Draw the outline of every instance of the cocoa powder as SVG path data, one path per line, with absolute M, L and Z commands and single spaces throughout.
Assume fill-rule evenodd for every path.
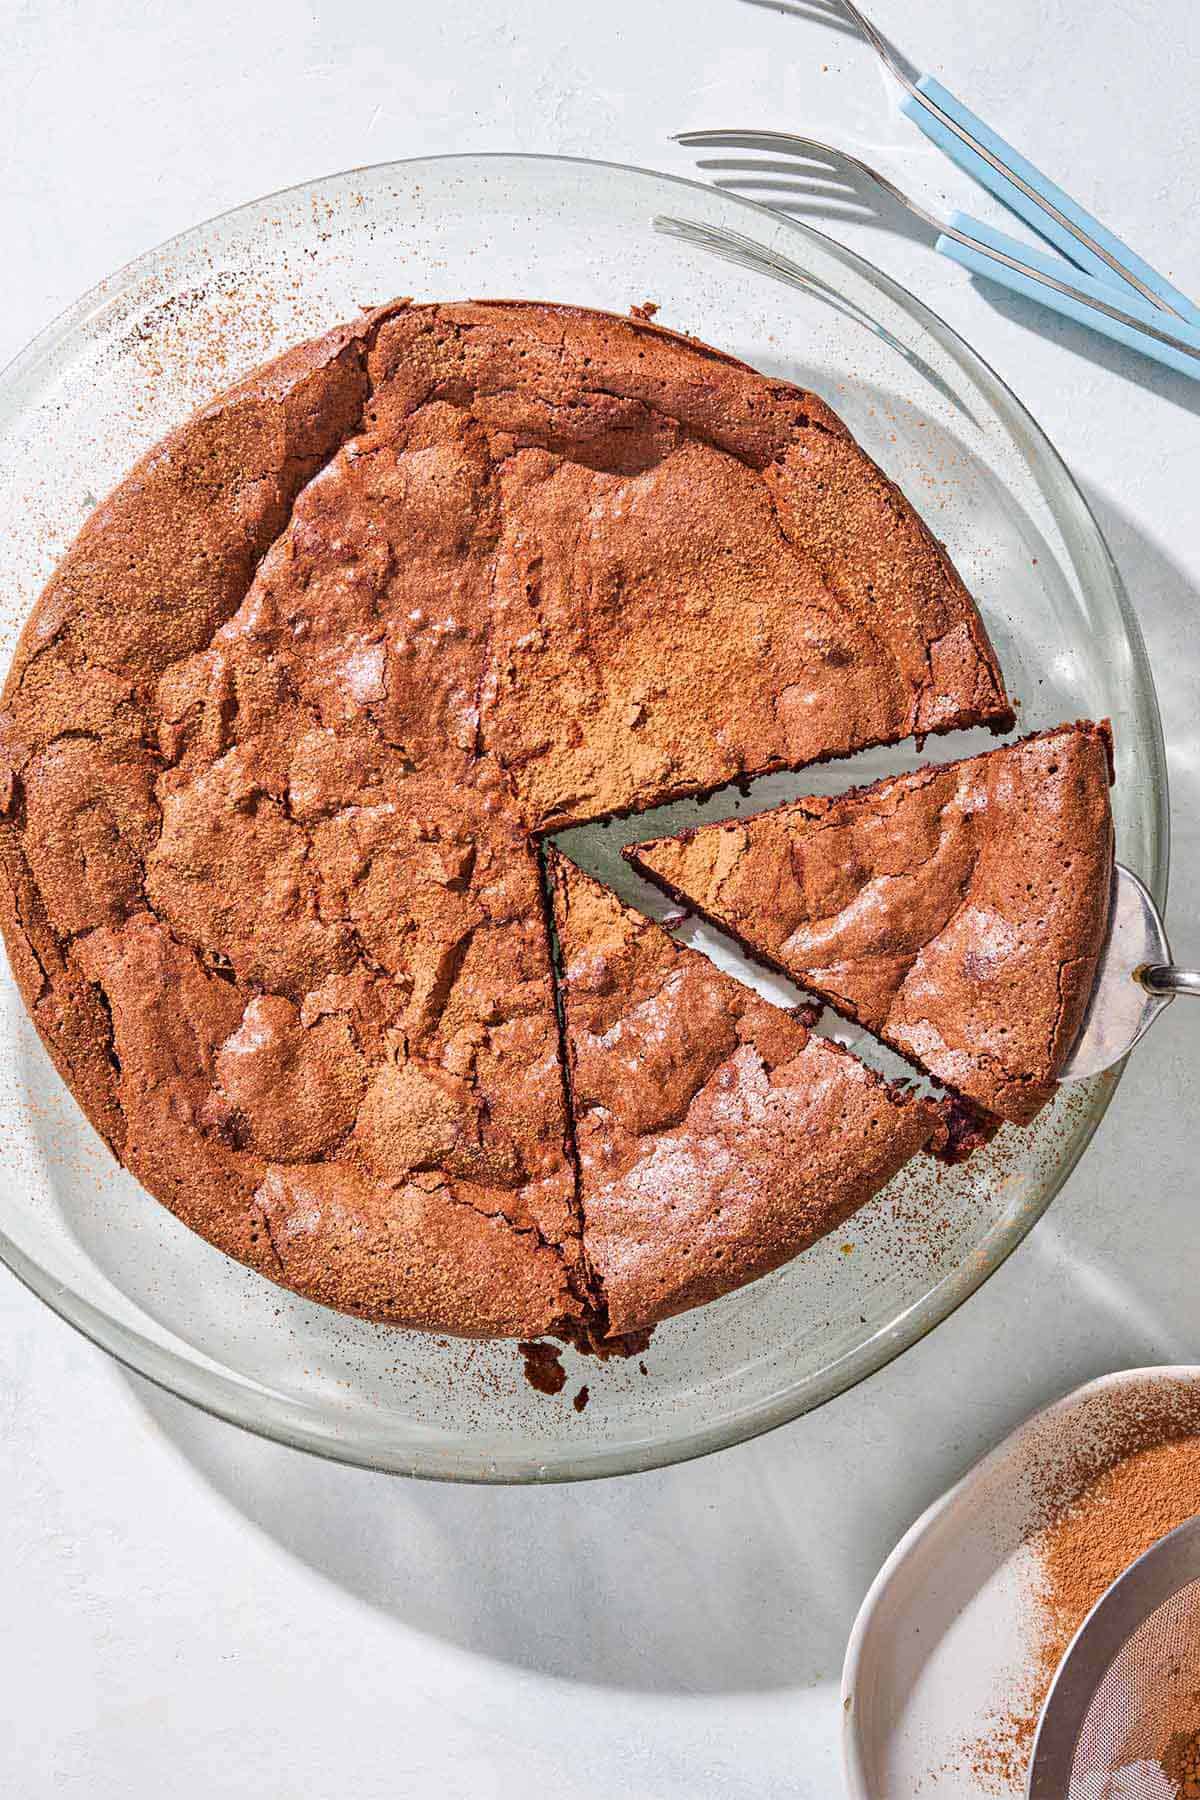
M 1149 1446 L 1103 1472 L 1061 1516 L 1044 1530 L 1037 1546 L 1048 1589 L 1043 1602 L 1043 1649 L 1053 1672 L 1086 1614 L 1117 1577 L 1157 1540 L 1200 1511 L 1200 1436 Z
M 1178 1787 L 1178 1800 L 1200 1800 L 1200 1731 L 1173 1732 L 1160 1759 L 1164 1772 Z
M 967 1763 L 979 1786 L 993 1793 L 1022 1792 L 1040 1712 L 1054 1674 L 1081 1623 L 1114 1580 L 1160 1538 L 1200 1512 L 1200 1394 L 1189 1384 L 1164 1383 L 1147 1393 L 1096 1398 L 1075 1443 L 1060 1446 L 1056 1465 L 1033 1467 L 1028 1474 L 1035 1495 L 1037 1527 L 1028 1541 L 1034 1567 L 1032 1662 L 1007 1707 L 990 1720 L 987 1732 L 968 1746 Z M 1171 1707 L 1164 1695 L 1165 1717 L 1154 1753 L 1164 1759 L 1172 1739 L 1181 1756 L 1184 1730 L 1192 1731 L 1200 1720 Z

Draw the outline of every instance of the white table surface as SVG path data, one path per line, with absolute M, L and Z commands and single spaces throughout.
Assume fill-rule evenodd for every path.
M 0 1661 L 4 1691 L 0 1791 L 27 1800 L 74 1793 L 92 1800 L 326 1800 L 667 1797 L 744 1800 L 839 1794 L 837 1679 L 850 1620 L 882 1557 L 920 1509 L 1031 1408 L 1095 1373 L 1146 1362 L 1200 1360 L 1200 1121 L 1196 1113 L 1197 1018 L 1181 1002 L 1140 1052 L 1085 1163 L 1028 1242 L 967 1307 L 888 1370 L 814 1417 L 708 1461 L 650 1476 L 544 1491 L 448 1489 L 324 1465 L 214 1422 L 120 1371 L 6 1277 L 0 1279 Z M 900 118 L 868 52 L 818 21 L 819 0 L 795 0 L 790 14 L 729 0 L 444 0 L 417 9 L 403 0 L 8 1 L 0 75 L 5 280 L 0 288 L 0 360 L 86 287 L 146 246 L 244 198 L 347 165 L 443 151 L 517 148 L 588 155 L 689 172 L 693 164 L 666 136 L 690 125 L 788 127 L 869 147 L 974 211 L 983 203 Z M 909 236 L 860 225 L 840 232 L 941 312 L 993 363 L 1050 432 L 1094 505 L 1137 605 L 1157 676 L 1170 758 L 1175 836 L 1171 912 L 1177 951 L 1200 957 L 1200 387 L 979 287 Z M 1186 289 L 1199 293 L 1200 12 L 1185 0 L 870 0 L 881 25 Z

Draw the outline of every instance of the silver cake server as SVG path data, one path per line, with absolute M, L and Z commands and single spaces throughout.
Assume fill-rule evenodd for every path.
M 1109 932 L 1099 965 L 1091 999 L 1073 1050 L 1058 1077 L 1063 1081 L 1079 1081 L 1097 1074 L 1119 1062 L 1141 1039 L 1177 994 L 1200 995 L 1200 971 L 1183 968 L 1173 961 L 1162 918 L 1143 882 L 1123 865 L 1116 864 Z

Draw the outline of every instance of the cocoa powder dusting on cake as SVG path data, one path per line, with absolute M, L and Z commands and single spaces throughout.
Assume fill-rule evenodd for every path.
M 619 1317 L 604 1300 L 576 1176 L 576 1122 L 566 1109 L 553 972 L 534 842 L 562 825 L 636 811 L 777 770 L 974 724 L 1006 732 L 1014 714 L 984 625 L 942 547 L 823 401 L 647 321 L 535 303 L 411 304 L 400 299 L 292 349 L 213 400 L 159 444 L 91 515 L 28 618 L 10 670 L 0 722 L 0 922 L 19 989 L 60 1073 L 107 1144 L 148 1190 L 219 1249 L 316 1303 L 404 1328 L 637 1352 L 653 1324 L 794 1254 L 812 1233 L 745 1207 L 730 1175 L 708 1264 L 687 1278 L 693 1239 L 663 1201 L 670 1172 L 654 1169 L 657 1242 L 679 1276 Z M 737 1097 L 779 1117 L 798 1089 L 765 1076 L 709 1094 L 719 1148 L 741 1142 L 723 1117 Z M 814 1092 L 833 1065 L 815 1049 L 796 1070 Z M 674 1127 L 681 1159 L 704 1151 Z M 889 1158 L 867 1159 L 865 1190 Z

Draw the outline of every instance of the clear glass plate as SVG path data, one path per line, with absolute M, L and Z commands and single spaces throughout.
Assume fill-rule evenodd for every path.
M 1080 715 L 1112 717 L 1118 758 L 1114 800 L 1119 854 L 1165 897 L 1168 796 L 1155 696 L 1136 623 L 1095 522 L 1055 451 L 1001 382 L 941 321 L 871 266 L 810 229 L 738 199 L 662 175 L 586 161 L 501 156 L 441 158 L 356 170 L 264 199 L 186 233 L 103 283 L 40 336 L 0 381 L 0 533 L 4 542 L 3 661 L 38 590 L 89 510 L 149 445 L 221 386 L 284 346 L 392 295 L 537 297 L 611 309 L 657 301 L 661 320 L 824 395 L 947 544 L 989 624 L 1026 731 Z M 512 1344 L 468 1343 L 362 1324 L 286 1294 L 196 1239 L 111 1161 L 52 1070 L 5 971 L 0 991 L 0 1097 L 7 1135 L 0 1184 L 0 1255 L 48 1303 L 123 1362 L 215 1414 L 295 1445 L 375 1468 L 455 1479 L 525 1481 L 597 1476 L 665 1464 L 729 1444 L 800 1415 L 876 1370 L 938 1323 L 1001 1263 L 1049 1203 L 1087 1144 L 1116 1087 L 1115 1074 L 1063 1095 L 1029 1134 L 1008 1130 L 963 1169 L 946 1173 L 922 1158 L 837 1235 L 773 1276 L 657 1331 L 645 1360 L 601 1366 L 567 1352 L 570 1385 L 552 1400 L 527 1387 Z M 655 231 L 656 214 L 733 231 L 805 272 L 802 285 Z M 917 760 L 905 751 L 869 756 L 758 790 L 755 805 L 782 791 L 832 789 Z M 572 846 L 589 865 L 611 872 L 621 831 L 595 829 Z M 928 746 L 941 759 L 977 746 L 972 735 Z M 591 1388 L 585 1411 L 569 1404 L 581 1381 Z

